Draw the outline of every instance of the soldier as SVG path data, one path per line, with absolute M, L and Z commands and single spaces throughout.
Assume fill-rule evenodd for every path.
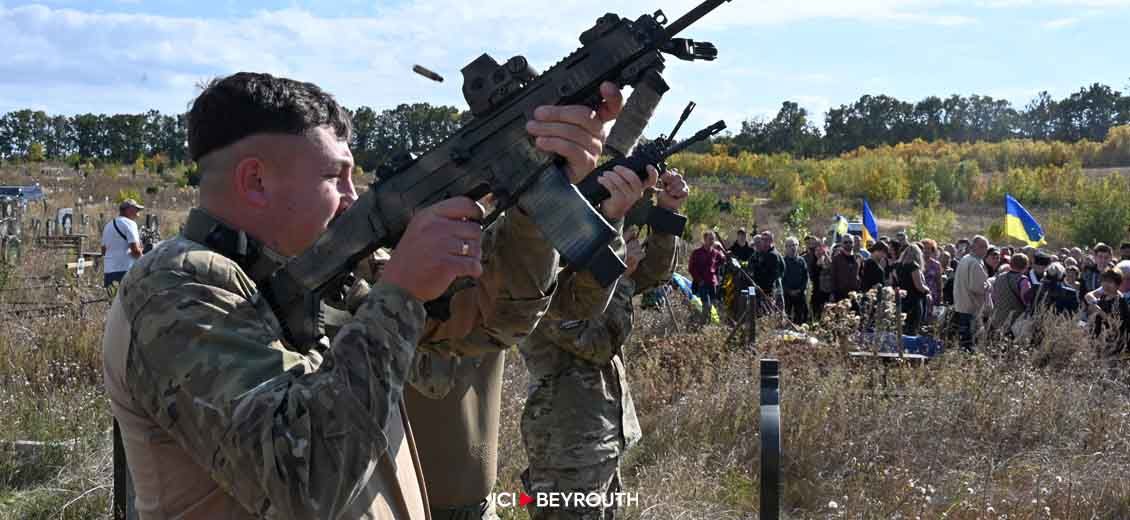
M 608 303 L 613 287 L 602 288 L 588 272 L 576 273 L 564 279 L 557 279 L 559 257 L 521 213 L 505 215 L 525 223 L 511 226 L 511 231 L 484 239 L 498 257 L 484 257 L 484 268 L 489 272 L 480 279 L 481 293 L 457 293 L 456 302 L 488 299 L 493 302 L 481 316 L 479 326 L 453 319 L 426 333 L 413 368 L 410 388 L 406 392 L 407 411 L 414 427 L 434 518 L 460 520 L 498 518 L 488 498 L 497 477 L 497 453 L 504 352 L 528 335 L 547 311 L 551 297 L 555 303 L 554 314 L 568 318 L 587 317 L 600 313 Z M 651 167 L 647 183 L 630 171 L 620 169 L 602 174 L 598 181 L 613 195 L 600 206 L 603 214 L 618 230 L 626 213 L 659 176 Z M 508 292 L 488 297 L 498 282 L 491 273 L 510 278 Z M 493 267 L 496 261 L 510 267 Z
M 424 302 L 440 296 L 457 276 L 483 276 L 484 235 L 477 223 L 484 213 L 475 202 L 460 196 L 417 211 L 375 285 L 363 295 L 352 316 L 330 342 L 292 346 L 283 343 L 280 323 L 256 285 L 263 264 L 275 265 L 309 247 L 356 198 L 352 182 L 353 159 L 347 145 L 351 130 L 347 112 L 317 86 L 262 74 L 240 73 L 212 82 L 195 101 L 188 115 L 190 154 L 201 170 L 200 205 L 191 211 L 183 232 L 143 257 L 127 275 L 111 309 L 104 338 L 105 380 L 113 413 L 120 424 L 141 518 L 429 518 L 429 507 L 411 429 L 405 418 L 402 395 L 418 343 L 434 325 L 425 322 Z M 561 116 L 539 137 L 538 147 L 564 156 L 570 172 L 590 172 L 600 152 L 600 138 L 583 119 Z M 620 109 L 619 92 L 608 84 L 603 91 L 612 116 Z M 484 309 L 453 304 L 452 316 L 481 315 Z
M 529 373 L 529 396 L 522 416 L 521 430 L 529 465 L 522 478 L 526 491 L 536 498 L 539 493 L 552 492 L 598 494 L 601 503 L 594 508 L 590 504 L 540 508 L 533 504 L 530 510 L 532 519 L 599 519 L 612 517 L 616 502 L 604 498 L 621 490 L 619 464 L 622 456 L 641 436 L 624 369 L 622 349 L 632 329 L 633 297 L 668 282 L 674 270 L 677 237 L 654 231 L 647 239 L 646 255 L 633 231 L 629 231 L 626 238 L 628 271 L 618 281 L 606 311 L 586 320 L 557 320 L 554 311 L 558 304 L 558 296 L 554 298 L 549 315 L 519 347 Z M 659 194 L 656 210 L 676 211 L 686 199 L 688 192 L 686 184 L 678 173 L 664 174 L 664 190 Z

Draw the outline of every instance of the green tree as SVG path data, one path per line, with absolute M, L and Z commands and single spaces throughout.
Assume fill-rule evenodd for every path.
M 1130 202 L 1125 195 L 1130 192 L 1130 180 L 1118 174 L 1113 174 L 1098 181 L 1091 181 L 1085 184 L 1078 198 L 1079 202 L 1073 207 L 1067 220 L 1067 225 L 1071 235 L 1070 239 L 1078 244 L 1094 244 L 1098 242 L 1119 243 L 1126 235 L 1126 227 L 1130 220 Z
M 692 190 L 684 206 L 684 212 L 689 223 L 685 228 L 684 239 L 693 242 L 697 242 L 695 235 L 697 229 L 704 228 L 713 228 L 719 217 L 718 196 L 705 190 Z
M 28 149 L 27 159 L 32 162 L 41 162 L 45 160 L 45 148 L 43 144 L 38 142 L 32 142 Z

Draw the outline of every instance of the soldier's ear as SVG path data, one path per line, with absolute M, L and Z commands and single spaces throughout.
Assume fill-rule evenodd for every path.
M 234 173 L 234 187 L 236 195 L 242 203 L 257 209 L 265 208 L 268 204 L 268 199 L 264 182 L 265 164 L 263 160 L 257 157 L 252 156 L 243 158 L 237 163 Z

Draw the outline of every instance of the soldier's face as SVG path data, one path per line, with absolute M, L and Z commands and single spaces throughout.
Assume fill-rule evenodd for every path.
M 333 219 L 347 209 L 358 198 L 352 181 L 353 159 L 346 142 L 337 139 L 333 130 L 328 127 L 319 127 L 310 131 L 305 138 L 292 141 L 294 148 L 287 158 L 274 166 L 279 170 L 272 183 L 270 211 L 278 232 L 273 242 L 280 253 L 293 257 L 311 246 L 328 227 Z

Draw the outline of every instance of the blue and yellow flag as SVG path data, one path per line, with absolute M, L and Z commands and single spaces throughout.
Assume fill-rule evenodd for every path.
M 1006 193 L 1005 202 L 1006 207 L 1005 224 L 1005 235 L 1024 242 L 1033 247 L 1037 247 L 1046 244 L 1044 232 L 1039 224 L 1027 210 L 1015 199 L 1010 195 Z
M 868 202 L 865 198 L 863 202 L 861 246 L 865 249 L 872 243 L 878 240 L 878 228 L 877 223 Z

